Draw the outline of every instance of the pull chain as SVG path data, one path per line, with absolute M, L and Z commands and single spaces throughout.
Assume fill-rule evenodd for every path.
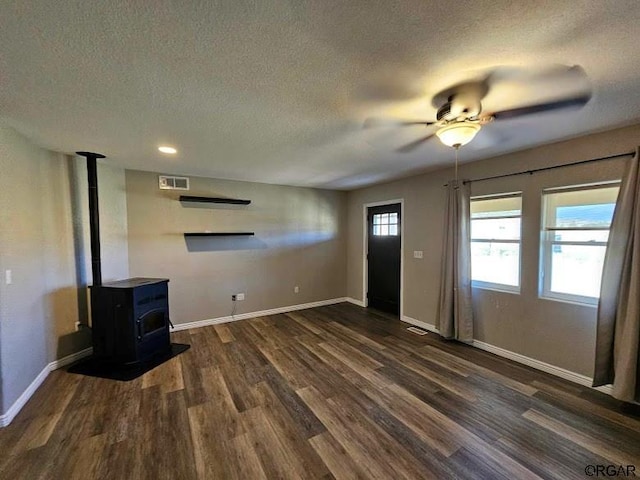
M 458 182 L 458 154 L 460 145 L 456 145 L 455 147 L 454 145 L 455 151 L 455 179 L 456 185 Z

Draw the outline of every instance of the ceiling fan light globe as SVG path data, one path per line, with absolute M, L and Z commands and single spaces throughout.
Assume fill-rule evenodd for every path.
M 448 124 L 444 126 L 435 133 L 443 144 L 450 147 L 459 147 L 468 144 L 475 136 L 481 128 L 480 124 L 465 121 Z

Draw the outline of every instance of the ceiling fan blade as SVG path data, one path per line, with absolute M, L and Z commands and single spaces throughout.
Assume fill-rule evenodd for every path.
M 404 121 L 395 119 L 373 118 L 367 118 L 364 123 L 364 128 L 386 127 L 409 126 L 418 126 L 416 125 L 429 126 L 434 124 L 437 122 L 419 121 Z
M 396 148 L 396 152 L 403 153 L 408 153 L 414 150 L 431 138 L 436 134 L 432 133 L 427 135 L 405 145 L 397 149 Z
M 561 99 L 540 104 L 532 105 L 496 112 L 489 114 L 491 116 L 496 120 L 502 120 L 515 118 L 527 115 L 551 111 L 574 107 L 583 107 L 591 98 L 591 93 L 584 93 L 576 97 Z
M 505 81 L 536 82 L 540 80 L 557 81 L 561 81 L 566 77 L 578 82 L 580 78 L 586 78 L 587 76 L 583 67 L 576 64 L 572 65 L 558 64 L 544 64 L 524 67 L 515 65 L 499 65 L 488 71 L 485 80 L 490 87 L 498 83 Z

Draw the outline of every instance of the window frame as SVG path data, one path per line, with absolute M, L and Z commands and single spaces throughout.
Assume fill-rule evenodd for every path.
M 621 183 L 620 179 L 606 182 L 599 182 L 594 184 L 578 185 L 543 189 L 541 193 L 540 257 L 538 298 L 547 300 L 558 301 L 592 307 L 597 307 L 599 300 L 599 296 L 595 297 L 551 291 L 553 245 L 605 247 L 605 253 L 609 242 L 597 241 L 559 241 L 552 237 L 559 231 L 611 231 L 611 224 L 609 228 L 587 227 L 563 227 L 547 228 L 546 223 L 547 207 L 546 209 L 546 194 L 575 192 L 580 191 L 593 190 L 616 187 L 620 188 Z
M 472 288 L 496 291 L 507 293 L 520 294 L 522 282 L 522 208 L 523 191 L 510 192 L 495 194 L 473 196 L 470 198 L 469 221 L 469 232 L 470 248 L 475 243 L 484 243 L 517 244 L 519 253 L 518 258 L 518 285 L 513 285 L 479 280 L 475 280 L 471 276 L 471 284 Z M 519 240 L 507 239 L 473 239 L 471 226 L 473 219 L 471 215 L 471 203 L 475 201 L 489 200 L 507 198 L 520 198 L 520 215 L 498 216 L 490 216 L 480 218 L 482 219 L 495 219 L 516 218 L 520 218 Z M 472 256 L 470 255 L 471 262 L 473 262 Z

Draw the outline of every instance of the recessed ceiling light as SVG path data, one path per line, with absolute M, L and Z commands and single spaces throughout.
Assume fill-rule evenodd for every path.
M 167 154 L 176 154 L 177 152 L 177 151 L 174 147 L 166 146 L 159 146 L 158 149 L 161 152 Z

